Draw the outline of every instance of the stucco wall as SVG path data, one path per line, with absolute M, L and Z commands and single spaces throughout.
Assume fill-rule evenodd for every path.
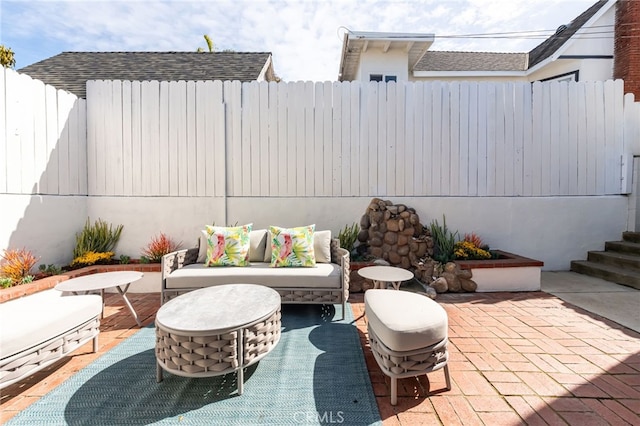
M 228 199 L 226 220 L 223 198 L 123 197 L 68 197 L 10 196 L 2 195 L 3 224 L 0 228 L 0 242 L 6 247 L 31 249 L 45 263 L 65 264 L 69 262 L 75 242 L 75 233 L 79 233 L 88 215 L 93 220 L 100 218 L 115 225 L 123 224 L 125 228 L 115 254 L 136 257 L 153 236 L 163 232 L 188 247 L 194 246 L 204 224 L 241 224 L 253 222 L 256 230 L 270 225 L 295 226 L 315 223 L 318 229 L 330 229 L 336 235 L 345 225 L 358 222 L 370 200 L 368 197 L 278 198 L 245 197 Z M 544 270 L 568 270 L 570 260 L 585 259 L 588 250 L 602 250 L 605 241 L 621 239 L 621 232 L 626 231 L 629 198 L 625 196 L 591 197 L 391 197 L 391 201 L 414 207 L 425 225 L 445 214 L 448 226 L 461 232 L 476 232 L 492 247 L 544 261 Z M 15 229 L 8 224 L 18 223 Z
M 17 249 L 25 248 L 31 251 L 39 259 L 36 268 L 41 263 L 62 265 L 70 262 L 75 244 L 75 234 L 82 229 L 87 217 L 87 196 L 52 196 L 0 194 L 0 209 L 1 213 L 0 230 L 0 248 Z
M 361 54 L 361 58 L 359 68 L 357 74 L 357 79 L 364 82 L 368 82 L 371 74 L 396 75 L 398 81 L 408 81 L 408 56 L 406 52 L 398 50 L 390 50 L 385 53 L 380 49 L 371 49 Z

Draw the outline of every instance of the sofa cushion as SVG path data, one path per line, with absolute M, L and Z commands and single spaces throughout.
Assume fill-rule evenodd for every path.
M 283 228 L 275 226 L 270 226 L 269 230 L 272 237 L 271 242 L 271 248 L 272 252 L 271 263 L 271 267 L 312 267 L 316 264 L 313 241 L 315 225 L 309 225 L 295 228 Z
M 318 263 L 331 263 L 331 230 L 326 230 L 324 231 L 316 231 L 314 234 L 314 251 L 317 264 Z
M 245 266 L 249 265 L 249 255 L 250 239 L 249 234 L 251 230 L 252 224 L 241 226 L 227 227 L 206 226 L 205 232 L 207 236 L 207 253 L 205 263 L 206 266 Z
M 259 230 L 252 230 L 250 233 L 250 241 L 249 258 L 250 262 L 263 262 L 265 254 L 267 242 L 268 232 L 266 229 L 261 229 Z
M 201 264 L 191 264 L 172 272 L 166 278 L 166 289 L 196 288 L 229 283 L 242 283 L 263 285 L 274 288 L 341 288 L 341 270 L 339 265 L 331 263 L 318 264 L 312 268 L 271 268 L 269 263 L 263 262 L 261 263 L 251 263 L 251 266 L 243 268 L 208 268 Z
M 0 304 L 0 317 L 3 321 L 2 331 L 0 335 L 0 359 L 19 353 L 65 333 L 99 315 L 102 310 L 102 298 L 98 295 L 73 295 L 65 296 L 62 292 L 51 289 Z

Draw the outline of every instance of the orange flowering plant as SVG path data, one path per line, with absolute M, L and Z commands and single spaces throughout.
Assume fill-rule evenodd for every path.
M 5 250 L 0 265 L 0 277 L 4 278 L 7 283 L 10 279 L 11 285 L 15 285 L 32 281 L 33 277 L 30 273 L 32 268 L 36 264 L 37 259 L 32 252 L 23 248 L 24 249 L 15 249 Z
M 164 255 L 168 254 L 181 248 L 182 243 L 176 243 L 164 233 L 160 233 L 158 236 L 154 236 L 146 247 L 142 251 L 142 255 L 144 259 L 148 259 L 149 262 L 154 263 L 159 263 Z
M 490 259 L 492 256 L 488 246 L 484 244 L 481 238 L 475 233 L 465 234 L 463 240 L 456 243 L 454 247 L 454 258 L 458 260 L 473 260 Z

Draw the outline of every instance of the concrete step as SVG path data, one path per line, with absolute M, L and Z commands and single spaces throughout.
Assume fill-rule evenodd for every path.
M 625 241 L 610 241 L 605 243 L 605 251 L 613 251 L 632 254 L 639 255 L 640 257 L 640 243 L 636 243 Z
M 610 265 L 587 261 L 571 261 L 571 271 L 599 278 L 638 289 L 640 290 L 640 272 L 635 270 L 622 268 Z
M 640 243 L 640 232 L 623 232 L 622 236 L 624 241 L 636 243 Z
M 589 251 L 587 259 L 588 261 L 598 263 L 605 264 L 622 268 L 628 268 L 640 272 L 640 256 L 629 253 L 614 251 Z

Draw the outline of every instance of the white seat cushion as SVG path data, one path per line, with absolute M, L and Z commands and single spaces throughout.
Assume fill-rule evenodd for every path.
M 0 318 L 4 324 L 0 330 L 0 360 L 33 347 L 62 334 L 98 316 L 102 311 L 102 298 L 98 295 L 71 295 L 65 296 L 62 292 L 51 289 L 0 304 Z
M 331 263 L 318 264 L 314 267 L 290 267 L 272 268 L 269 263 L 259 262 L 253 262 L 247 267 L 206 267 L 200 263 L 188 265 L 172 272 L 166 279 L 166 289 L 172 289 L 204 287 L 223 284 L 240 283 L 264 285 L 273 288 L 341 288 L 341 270 L 339 265 Z
M 447 337 L 448 319 L 446 312 L 440 305 L 426 296 L 405 291 L 382 289 L 370 289 L 365 292 L 365 311 L 368 323 L 381 342 L 391 350 L 401 352 L 425 348 L 440 342 Z

